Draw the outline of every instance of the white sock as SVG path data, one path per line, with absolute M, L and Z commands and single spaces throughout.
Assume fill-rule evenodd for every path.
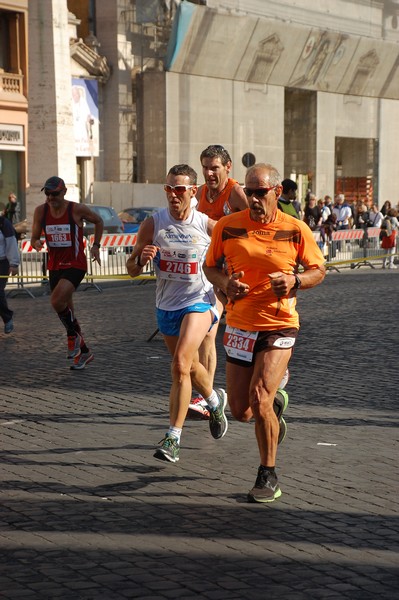
M 216 409 L 219 405 L 219 398 L 216 393 L 215 390 L 212 390 L 212 392 L 209 398 L 205 398 L 206 402 L 211 409 Z
M 173 437 L 177 439 L 178 443 L 180 443 L 180 441 L 182 430 L 183 429 L 171 426 L 169 428 L 168 434 Z

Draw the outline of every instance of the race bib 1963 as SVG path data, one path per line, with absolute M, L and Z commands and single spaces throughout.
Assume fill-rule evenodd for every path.
M 225 350 L 228 356 L 234 358 L 246 361 L 251 362 L 253 357 L 254 346 L 259 332 L 247 331 L 231 327 L 227 324 L 225 331 L 223 341 Z

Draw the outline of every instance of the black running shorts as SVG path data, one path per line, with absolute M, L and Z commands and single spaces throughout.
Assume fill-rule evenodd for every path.
M 68 269 L 62 269 L 49 271 L 49 278 L 50 288 L 52 292 L 56 286 L 61 279 L 66 279 L 72 283 L 76 290 L 85 276 L 86 271 L 74 268 L 70 268 Z

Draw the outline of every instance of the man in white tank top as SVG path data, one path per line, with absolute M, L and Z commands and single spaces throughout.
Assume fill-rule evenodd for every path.
M 127 271 L 133 277 L 138 276 L 149 261 L 153 260 L 157 277 L 156 292 L 156 305 L 158 328 L 163 335 L 167 347 L 172 357 L 172 384 L 170 392 L 170 426 L 154 455 L 159 460 L 174 462 L 179 460 L 181 435 L 192 393 L 192 385 L 204 397 L 210 408 L 209 429 L 215 439 L 223 438 L 228 427 L 225 411 L 227 396 L 223 389 L 213 389 L 209 374 L 198 358 L 198 350 L 207 333 L 219 319 L 213 287 L 206 278 L 203 271 L 203 264 L 210 241 L 210 236 L 215 222 L 193 208 L 197 185 L 197 173 L 189 166 L 184 164 L 175 166 L 170 169 L 164 186 L 169 206 L 148 218 L 141 224 L 133 253 L 127 262 Z

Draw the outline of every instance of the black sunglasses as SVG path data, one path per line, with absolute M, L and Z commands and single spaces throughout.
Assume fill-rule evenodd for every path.
M 48 196 L 58 197 L 62 191 L 63 190 L 55 191 L 45 190 L 45 195 Z
M 253 195 L 258 198 L 264 198 L 270 191 L 275 189 L 278 185 L 275 186 L 267 188 L 259 188 L 255 189 L 244 187 L 243 190 L 246 196 L 249 197 L 253 196 Z

